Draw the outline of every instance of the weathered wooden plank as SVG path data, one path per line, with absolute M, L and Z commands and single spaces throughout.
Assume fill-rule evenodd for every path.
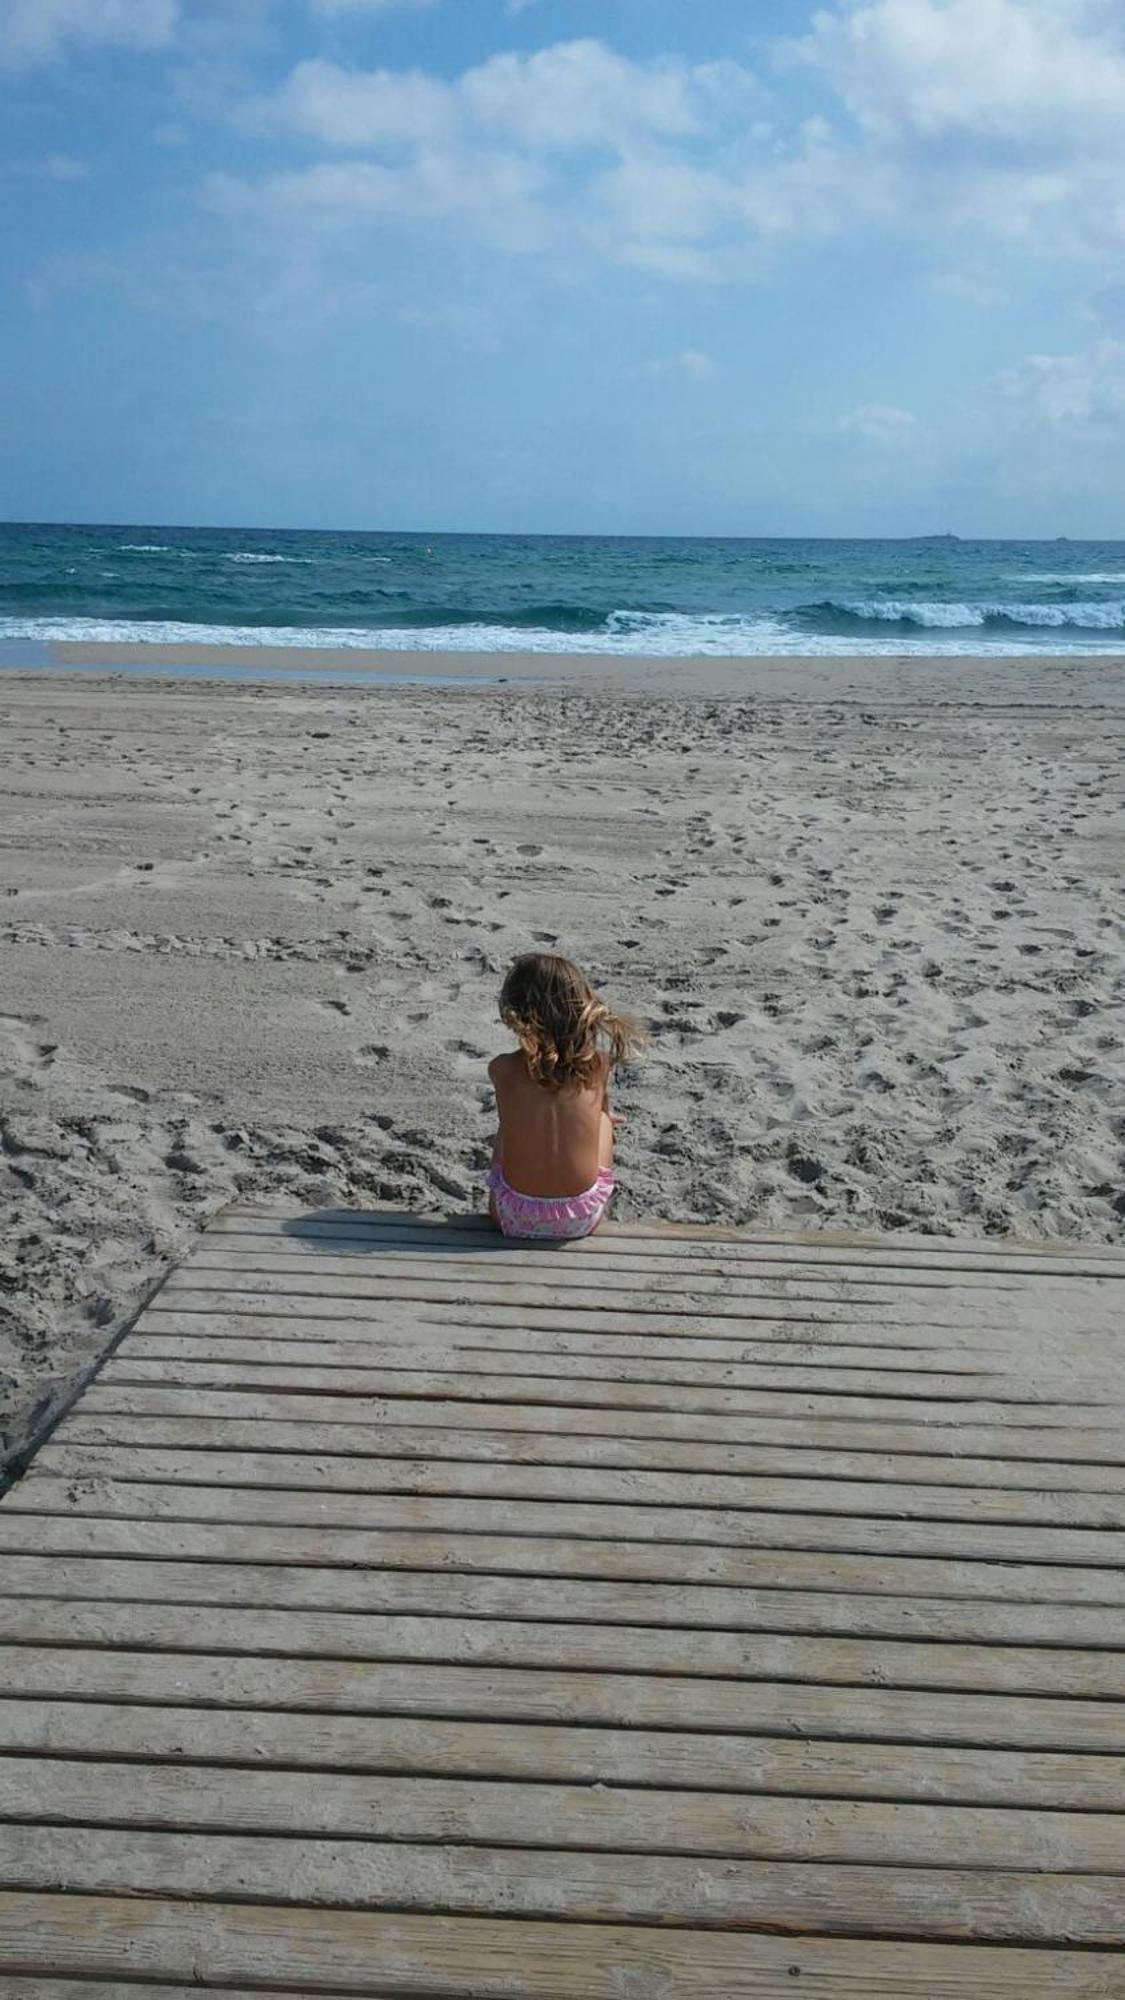
M 276 1310 L 283 1300 L 306 1312 L 317 1299 L 338 1315 L 370 1316 L 375 1305 L 400 1309 L 415 1302 L 460 1306 L 514 1306 L 520 1312 L 538 1308 L 566 1318 L 577 1311 L 623 1315 L 634 1330 L 644 1330 L 651 1315 L 663 1320 L 706 1317 L 721 1326 L 734 1320 L 745 1325 L 757 1319 L 814 1324 L 883 1325 L 901 1331 L 914 1326 L 941 1329 L 971 1326 L 984 1330 L 1034 1326 L 1039 1320 L 1034 1299 L 1008 1293 L 990 1294 L 987 1314 L 951 1290 L 926 1301 L 842 1299 L 762 1290 L 755 1296 L 733 1297 L 722 1279 L 710 1291 L 655 1283 L 646 1294 L 631 1286 L 620 1292 L 583 1284 L 505 1283 L 469 1274 L 457 1280 L 430 1269 L 417 1276 L 381 1276 L 373 1271 L 342 1278 L 312 1270 L 307 1278 L 250 1271 L 243 1273 L 197 1271 L 193 1262 L 168 1278 L 162 1296 L 179 1310 Z
M 803 1740 L 812 1737 L 869 1744 L 926 1744 L 1095 1754 L 1112 1764 L 1125 1754 L 1125 1704 L 1115 1701 L 947 1692 L 932 1684 L 921 1689 L 884 1687 L 874 1675 L 863 1685 L 633 1673 L 387 1663 L 229 1654 L 160 1653 L 30 1644 L 0 1647 L 0 1684 L 11 1698 L 119 1702 L 148 1707 L 291 1709 L 329 1715 L 438 1717 L 552 1725 L 553 1737 L 566 1725 L 576 1725 L 580 1736 L 594 1724 L 630 1730 L 740 1732 Z M 817 1671 L 823 1651 L 803 1656 L 809 1672 Z M 851 1671 L 850 1655 L 831 1664 L 836 1672 Z M 280 1724 L 276 1741 L 284 1745 L 286 1724 Z
M 580 1257 L 664 1259 L 711 1258 L 720 1260 L 774 1258 L 796 1263 L 859 1264 L 866 1268 L 998 1271 L 1007 1275 L 1072 1275 L 1076 1266 L 1088 1266 L 1095 1277 L 1125 1271 L 1125 1254 L 1117 1246 L 1100 1243 L 922 1236 L 902 1232 L 873 1236 L 853 1231 L 790 1233 L 706 1225 L 612 1221 L 581 1244 Z M 496 1253 L 498 1238 L 482 1216 L 419 1218 L 363 1211 L 337 1211 L 335 1215 L 240 1206 L 237 1211 L 217 1217 L 208 1225 L 208 1237 L 278 1238 L 292 1244 L 337 1240 L 341 1235 L 371 1241 Z M 525 1246 L 502 1242 L 499 1252 L 520 1255 Z
M 376 1310 L 394 1298 L 407 1310 L 412 1302 L 440 1301 L 450 1286 L 467 1303 L 637 1312 L 643 1325 L 649 1313 L 744 1312 L 758 1316 L 775 1309 L 782 1318 L 804 1315 L 836 1321 L 842 1315 L 886 1325 L 896 1318 L 904 1325 L 1013 1328 L 1034 1336 L 1041 1356 L 1050 1359 L 1050 1332 L 1111 1334 L 1120 1307 L 1120 1286 L 1094 1277 L 1026 1276 L 1007 1281 L 980 1274 L 899 1278 L 891 1272 L 832 1271 L 822 1267 L 745 1267 L 740 1276 L 717 1264 L 666 1261 L 639 1269 L 592 1259 L 571 1261 L 562 1283 L 556 1255 L 523 1265 L 506 1256 L 461 1257 L 423 1252 L 383 1253 L 348 1245 L 337 1255 L 314 1249 L 291 1251 L 219 1251 L 208 1243 L 182 1274 L 182 1285 L 211 1293 L 261 1290 L 279 1297 L 311 1295 L 370 1300 Z
M 306 1336 L 381 1337 L 412 1341 L 441 1328 L 451 1340 L 466 1335 L 476 1341 L 506 1332 L 519 1343 L 525 1335 L 586 1336 L 588 1352 L 616 1346 L 622 1338 L 641 1343 L 640 1352 L 675 1339 L 691 1352 L 738 1349 L 754 1343 L 812 1346 L 833 1355 L 837 1347 L 861 1344 L 873 1351 L 963 1353 L 968 1359 L 1011 1355 L 1020 1335 L 1017 1328 L 984 1329 L 971 1323 L 943 1328 L 920 1323 L 907 1326 L 858 1318 L 835 1319 L 748 1314 L 735 1317 L 651 1311 L 638 1318 L 625 1311 L 592 1311 L 571 1307 L 561 1287 L 554 1307 L 471 1302 L 322 1300 L 317 1297 L 258 1299 L 239 1292 L 220 1303 L 214 1294 L 204 1294 L 205 1303 L 188 1303 L 162 1289 L 142 1315 L 137 1330 L 240 1332 L 291 1330 Z M 1099 1353 L 1107 1345 L 1103 1335 L 1095 1336 Z
M 160 1483 L 130 1478 L 127 1459 L 116 1477 L 61 1477 L 33 1468 L 6 1497 L 5 1512 L 65 1515 L 74 1518 L 280 1524 L 337 1529 L 425 1529 L 650 1543 L 686 1542 L 709 1547 L 811 1549 L 1090 1566 L 1125 1566 L 1125 1533 L 1054 1527 L 1027 1527 L 969 1519 L 954 1522 L 845 1514 L 678 1507 L 674 1504 L 618 1505 L 522 1498 L 517 1513 L 509 1500 L 398 1494 L 366 1495 L 314 1488 L 292 1491 L 270 1487 Z
M 283 1770 L 9 1755 L 0 1759 L 0 1819 L 59 1824 L 459 1842 L 803 1861 L 850 1861 L 909 1867 L 960 1866 L 969 1852 L 978 1867 L 1124 1873 L 1120 1826 L 1112 1813 L 1057 1810 L 1045 1814 L 1019 1807 L 967 1806 L 766 1795 L 594 1784 L 518 1783 L 481 1778 L 365 1776 L 318 1770 L 315 1784 Z
M 533 1667 L 570 1670 L 822 1681 L 826 1683 L 1118 1699 L 1125 1697 L 1125 1659 L 1119 1650 L 955 1642 L 699 1630 L 525 1619 L 450 1618 L 302 1609 L 270 1610 L 128 1601 L 0 1596 L 0 1641 L 16 1644 L 116 1647 L 351 1660 Z
M 1000 1457 L 929 1449 L 929 1431 L 918 1449 L 876 1448 L 857 1449 L 790 1435 L 793 1425 L 779 1438 L 775 1419 L 766 1438 L 740 1445 L 676 1439 L 497 1429 L 491 1430 L 371 1422 L 322 1424 L 306 1421 L 122 1414 L 87 1411 L 87 1396 L 55 1434 L 68 1443 L 191 1449 L 203 1451 L 354 1456 L 367 1460 L 503 1461 L 510 1464 L 743 1474 L 814 1469 L 823 1477 L 884 1479 L 947 1486 L 983 1486 L 1112 1495 L 1125 1493 L 1125 1467 L 1025 1455 Z M 755 1420 L 755 1434 L 766 1420 Z
M 561 1289 L 579 1305 L 641 1311 L 664 1295 L 700 1308 L 728 1313 L 732 1306 L 781 1304 L 842 1305 L 854 1312 L 964 1318 L 970 1313 L 982 1321 L 998 1314 L 1000 1324 L 1010 1324 L 1012 1315 L 1037 1314 L 1037 1287 L 969 1275 L 956 1285 L 939 1278 L 917 1282 L 866 1283 L 862 1272 L 840 1273 L 813 1268 L 771 1270 L 756 1264 L 743 1270 L 674 1261 L 636 1271 L 580 1257 L 567 1264 L 564 1281 L 556 1252 L 539 1263 L 518 1264 L 509 1257 L 456 1257 L 431 1251 L 333 1254 L 315 1250 L 249 1252 L 213 1250 L 205 1240 L 187 1267 L 195 1290 L 255 1289 L 296 1295 L 310 1289 L 332 1295 L 410 1298 L 412 1287 L 453 1287 L 456 1293 L 511 1302 L 557 1303 Z M 1090 1283 L 1097 1299 L 1098 1283 L 1075 1279 L 1066 1286 L 1072 1299 L 1082 1284 Z
M 99 1894 L 247 1899 L 337 1908 L 431 1911 L 601 1923 L 608 1921 L 739 1929 L 759 1925 L 783 1932 L 812 1928 L 826 1936 L 875 1927 L 884 1936 L 974 1937 L 982 1940 L 1115 1945 L 1120 1935 L 1121 1877 L 959 1869 L 945 1871 L 689 1859 L 650 1855 L 601 1854 L 593 1868 L 588 1857 L 566 1851 L 411 1844 L 111 1831 L 93 1840 L 83 1830 L 0 1827 L 0 1887 Z
M 136 1330 L 102 1371 L 102 1380 L 202 1382 L 205 1386 L 256 1386 L 314 1388 L 392 1394 L 396 1386 L 435 1381 L 443 1374 L 500 1380 L 506 1393 L 513 1381 L 640 1384 L 648 1396 L 658 1389 L 686 1389 L 689 1397 L 738 1389 L 828 1390 L 864 1396 L 869 1392 L 947 1398 L 1000 1397 L 1021 1407 L 1041 1402 L 1049 1390 L 1013 1398 L 1007 1377 L 995 1369 L 951 1370 L 853 1362 L 828 1365 L 793 1358 L 750 1366 L 725 1356 L 687 1360 L 654 1355 L 538 1353 L 513 1347 L 452 1345 L 444 1341 L 389 1345 L 375 1339 L 347 1343 L 171 1337 Z M 690 1399 L 682 1407 L 699 1406 Z
M 577 1369 L 568 1373 L 478 1370 L 471 1366 L 427 1367 L 415 1355 L 412 1365 L 393 1369 L 374 1356 L 361 1367 L 147 1358 L 130 1339 L 99 1372 L 99 1386 L 204 1389 L 362 1398 L 550 1404 L 561 1407 L 729 1416 L 849 1413 L 865 1418 L 893 1415 L 929 1423 L 938 1409 L 942 1423 L 1011 1421 L 1055 1425 L 1096 1423 L 1101 1405 L 1089 1397 L 1077 1402 L 1078 1385 L 1069 1381 L 1070 1399 L 1064 1402 L 1046 1388 L 1035 1398 L 994 1377 L 987 1383 L 940 1378 L 913 1383 L 843 1376 L 825 1384 L 811 1370 L 746 1387 L 730 1381 L 727 1370 L 707 1382 L 654 1381 L 629 1373 L 586 1375 Z
M 445 1571 L 349 1570 L 97 1556 L 10 1556 L 4 1561 L 3 1586 L 7 1596 L 180 1605 L 310 1609 L 423 1616 L 448 1619 L 515 1621 L 530 1619 L 666 1627 L 736 1633 L 769 1632 L 1072 1647 L 1119 1647 L 1123 1621 L 1118 1607 L 843 1592 L 569 1579 L 565 1591 L 543 1575 L 456 1575 Z
M 276 1710 L 206 1709 L 191 1706 L 141 1707 L 94 1700 L 0 1699 L 0 1751 L 7 1755 L 129 1760 L 378 1774 L 685 1789 L 689 1791 L 894 1801 L 1115 1812 L 1125 1795 L 1125 1757 L 1040 1751 L 1031 1759 L 1020 1749 L 812 1740 L 690 1730 L 533 1725 L 472 1719 L 287 1715 L 281 1723 Z M 1118 1854 L 1125 1870 L 1124 1839 Z
M 35 1974 L 34 2000 L 49 2000 L 44 1978 L 127 1980 L 130 2000 L 140 2000 L 142 1980 L 179 1981 L 190 1966 L 193 1992 L 208 1984 L 222 1988 L 228 2000 L 251 2000 L 238 1986 L 374 2000 L 573 2000 L 620 2000 L 629 1989 L 671 2000 L 771 2000 L 799 1979 L 803 2000 L 1120 2000 L 1121 1960 L 1115 1952 L 911 1942 L 666 1928 L 331 1910 L 250 1904 L 49 1894 L 0 1892 L 0 1973 Z
M 207 1293 L 261 1291 L 282 1299 L 314 1296 L 385 1301 L 440 1300 L 452 1292 L 467 1304 L 564 1305 L 592 1310 L 632 1311 L 644 1318 L 649 1311 L 760 1312 L 773 1309 L 838 1319 L 840 1312 L 878 1324 L 977 1325 L 1044 1335 L 1054 1330 L 1109 1332 L 1120 1306 L 1121 1290 L 1100 1280 L 1037 1278 L 1005 1282 L 984 1276 L 898 1280 L 890 1275 L 754 1268 L 738 1276 L 728 1267 L 667 1262 L 638 1271 L 594 1261 L 569 1263 L 564 1280 L 555 1254 L 522 1266 L 505 1257 L 490 1259 L 348 1250 L 345 1254 L 225 1251 L 209 1249 L 205 1245 L 182 1274 L 177 1286 Z M 1039 1340 L 1041 1354 L 1050 1359 L 1051 1348 Z
M 529 1401 L 461 1401 L 439 1397 L 375 1396 L 361 1400 L 322 1394 L 137 1386 L 95 1380 L 83 1397 L 83 1413 L 298 1421 L 322 1427 L 354 1425 L 361 1411 L 365 1425 L 413 1426 L 421 1415 L 432 1428 L 504 1430 L 745 1443 L 748 1433 L 791 1443 L 907 1451 L 924 1449 L 961 1455 L 1073 1459 L 1125 1469 L 1125 1433 L 1110 1410 L 1097 1410 L 1082 1421 L 1060 1408 L 1055 1422 L 1037 1411 L 1035 1422 L 1006 1421 L 1001 1407 L 983 1403 L 971 1419 L 951 1416 L 949 1406 L 908 1399 L 864 1399 L 864 1416 L 856 1415 L 854 1399 L 779 1394 L 736 1416 L 630 1409 L 626 1401 L 611 1409 Z
M 843 1517 L 1065 1526 L 1078 1533 L 1125 1528 L 1125 1495 L 1083 1490 L 1040 1491 L 1032 1476 L 1042 1468 L 1021 1469 L 1028 1485 L 973 1484 L 955 1462 L 923 1460 L 908 1468 L 916 1484 L 894 1479 L 888 1468 L 900 1462 L 873 1455 L 827 1454 L 823 1477 L 805 1477 L 793 1472 L 793 1453 L 767 1450 L 754 1454 L 762 1474 L 740 1475 L 618 1469 L 593 1464 L 499 1463 L 471 1459 L 362 1457 L 301 1452 L 167 1448 L 68 1441 L 74 1433 L 68 1424 L 37 1453 L 35 1467 L 69 1482 L 167 1482 L 185 1488 L 185 1505 L 190 1511 L 193 1489 L 213 1485 L 237 1489 L 259 1488 L 307 1498 L 310 1493 L 424 1496 L 528 1502 L 564 1501 L 753 1511 L 757 1507 L 776 1515 L 818 1511 Z M 973 1461 L 973 1475 L 987 1476 L 987 1462 Z M 940 1477 L 931 1482 L 927 1474 L 936 1463 Z
M 873 1302 L 888 1296 L 1019 1293 L 1024 1281 L 995 1271 L 882 1269 L 865 1264 L 796 1262 L 762 1256 L 750 1260 L 718 1256 L 647 1260 L 585 1255 L 580 1251 L 567 1257 L 565 1283 L 642 1293 L 670 1283 L 673 1289 L 727 1290 L 735 1297 L 777 1290 L 780 1295 L 843 1295 Z M 209 1231 L 191 1258 L 192 1271 L 266 1271 L 279 1275 L 315 1272 L 348 1277 L 363 1272 L 429 1278 L 436 1264 L 455 1282 L 467 1275 L 505 1284 L 556 1284 L 560 1277 L 560 1251 L 526 1246 L 515 1253 L 494 1236 L 487 1247 L 473 1252 L 425 1240 L 415 1243 L 322 1240 L 310 1242 L 297 1237 L 261 1238 L 248 1245 L 233 1237 L 216 1237 Z M 1086 1282 L 1068 1274 L 1069 1285 Z
M 350 1591 L 353 1571 L 431 1571 L 446 1576 L 513 1576 L 667 1585 L 671 1615 L 687 1618 L 697 1602 L 694 1586 L 706 1588 L 699 1610 L 726 1609 L 733 1618 L 743 1601 L 738 1592 L 826 1592 L 1030 1606 L 1125 1607 L 1125 1569 L 966 1559 L 800 1550 L 737 1549 L 661 1540 L 656 1543 L 506 1533 L 488 1534 L 459 1528 L 436 1531 L 151 1520 L 30 1513 L 0 1508 L 0 1552 L 10 1589 L 19 1589 L 20 1562 L 55 1556 L 102 1559 L 121 1557 L 167 1562 L 340 1570 L 340 1591 Z M 46 1578 L 41 1564 L 32 1574 Z
M 178 1312 L 161 1304 L 162 1292 L 142 1315 L 129 1337 L 171 1352 L 180 1339 L 185 1354 L 203 1347 L 233 1351 L 301 1347 L 311 1360 L 338 1351 L 345 1360 L 378 1347 L 380 1353 L 459 1352 L 467 1349 L 483 1357 L 495 1355 L 500 1366 L 505 1355 L 590 1357 L 595 1360 L 654 1360 L 688 1364 L 715 1361 L 734 1365 L 859 1367 L 971 1375 L 1001 1372 L 1008 1366 L 1011 1336 L 973 1342 L 966 1336 L 940 1346 L 928 1338 L 903 1341 L 883 1328 L 870 1337 L 848 1338 L 849 1329 L 816 1330 L 814 1339 L 801 1323 L 785 1323 L 773 1331 L 754 1321 L 752 1336 L 728 1327 L 722 1335 L 620 1332 L 582 1328 L 563 1332 L 497 1308 L 497 1318 L 478 1324 L 473 1313 L 433 1307 L 432 1314 L 344 1321 L 339 1327 L 329 1317 L 280 1314 Z

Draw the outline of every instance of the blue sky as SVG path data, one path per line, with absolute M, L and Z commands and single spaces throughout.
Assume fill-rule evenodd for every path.
M 619 532 L 1125 535 L 1125 4 L 1117 0 L 651 0 L 0 0 L 2 247 L 0 517 L 314 526 Z

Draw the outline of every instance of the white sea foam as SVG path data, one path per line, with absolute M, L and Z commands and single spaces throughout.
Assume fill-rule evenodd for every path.
M 1014 573 L 1004 580 L 1017 583 L 1078 584 L 1125 584 L 1125 571 L 1110 572 Z
M 240 551 L 227 553 L 226 560 L 247 564 L 277 564 L 310 563 L 314 558 L 295 557 L 269 553 Z
M 862 600 L 842 600 L 836 608 L 842 613 L 865 620 L 913 624 L 926 629 L 949 629 L 982 627 L 994 622 L 1050 629 L 1082 629 L 1113 631 L 1125 629 L 1125 602 L 1052 604 L 997 601 L 974 604 L 906 599 L 878 598 Z
M 118 546 L 119 550 L 127 552 L 152 553 L 160 553 L 171 552 L 170 545 L 146 544 L 124 544 Z
M 980 626 L 956 638 L 921 629 L 915 634 L 831 634 L 802 631 L 771 618 L 733 615 L 617 612 L 603 631 L 576 633 L 481 623 L 436 628 L 264 627 L 81 617 L 0 617 L 0 640 L 325 649 L 407 652 L 522 653 L 684 657 L 1010 656 L 1050 652 L 1048 637 L 985 636 Z M 1071 631 L 1067 635 L 1066 652 L 1122 655 L 1122 637 Z
M 912 600 L 878 598 L 874 599 L 846 600 L 824 607 L 829 611 L 834 609 L 851 617 L 880 622 L 906 622 L 933 629 L 953 629 L 984 624 L 983 607 L 973 607 L 959 603 L 927 602 Z

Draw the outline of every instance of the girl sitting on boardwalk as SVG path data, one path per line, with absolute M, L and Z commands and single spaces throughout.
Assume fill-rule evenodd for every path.
M 500 994 L 500 1018 L 519 1040 L 519 1050 L 497 1056 L 488 1067 L 497 1101 L 499 1124 L 488 1181 L 491 1216 L 507 1237 L 570 1239 L 589 1235 L 601 1223 L 615 1186 L 612 1164 L 615 1117 L 609 1109 L 608 1088 L 611 1071 L 646 1039 L 638 1023 L 614 1012 L 595 994 L 584 974 L 565 957 L 533 952 L 515 960 Z

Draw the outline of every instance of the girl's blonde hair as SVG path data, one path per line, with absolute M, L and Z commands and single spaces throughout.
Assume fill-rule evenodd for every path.
M 533 1081 L 551 1090 L 590 1086 L 604 1067 L 612 1067 L 626 1060 L 647 1038 L 642 1026 L 630 1017 L 613 1012 L 594 992 L 582 970 L 562 956 L 545 953 L 529 953 L 517 958 L 507 975 L 500 994 L 500 1019 L 516 1035 Z

